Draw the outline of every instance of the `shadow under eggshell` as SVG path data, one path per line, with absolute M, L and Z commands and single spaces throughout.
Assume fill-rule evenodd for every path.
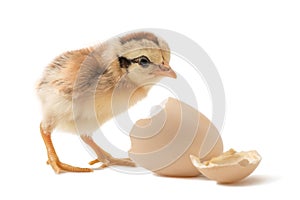
M 191 162 L 190 158 L 190 154 L 197 155 L 203 158 L 208 159 L 220 155 L 223 151 L 223 143 L 218 131 L 212 123 L 202 114 L 190 106 L 173 98 L 169 98 L 165 103 L 164 108 L 153 116 L 151 118 L 138 120 L 133 127 L 130 133 L 131 143 L 131 148 L 129 152 L 129 157 L 139 165 L 160 175 L 166 176 L 185 177 L 198 176 L 200 173 Z

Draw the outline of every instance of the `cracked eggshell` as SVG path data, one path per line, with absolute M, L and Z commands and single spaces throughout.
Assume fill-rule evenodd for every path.
M 202 159 L 206 160 L 219 155 L 223 152 L 223 143 L 218 131 L 215 126 L 211 123 L 209 119 L 192 107 L 174 98 L 169 98 L 160 106 L 160 110 L 156 108 L 152 117 L 145 119 L 138 120 L 134 125 L 130 133 L 131 143 L 131 148 L 129 152 L 129 157 L 139 165 L 159 175 L 165 176 L 186 177 L 196 176 L 201 173 L 195 168 L 190 159 L 190 154 L 198 155 Z
M 190 156 L 193 164 L 203 175 L 212 180 L 214 180 L 220 183 L 231 183 L 239 181 L 245 178 L 251 174 L 257 167 L 261 160 L 261 156 L 255 151 L 240 152 L 236 152 L 232 149 L 228 151 L 217 157 L 215 157 L 208 161 L 201 162 L 198 157 L 192 155 Z

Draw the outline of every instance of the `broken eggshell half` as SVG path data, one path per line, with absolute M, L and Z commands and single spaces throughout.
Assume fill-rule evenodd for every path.
M 219 183 L 231 183 L 239 181 L 245 178 L 251 174 L 257 167 L 261 160 L 261 156 L 255 151 L 237 152 L 231 148 L 229 151 L 225 152 L 219 156 L 213 158 L 208 161 L 201 162 L 202 159 L 194 155 L 190 155 L 193 165 L 205 176 L 210 179 L 218 182 Z
M 199 156 L 202 159 L 206 160 L 219 155 L 223 152 L 223 143 L 218 131 L 208 118 L 192 107 L 174 98 L 168 98 L 159 106 L 154 107 L 152 116 L 146 119 L 141 119 L 136 122 L 130 132 L 131 148 L 129 151 L 129 157 L 139 165 L 159 175 L 165 176 L 186 177 L 198 176 L 200 173 L 192 163 L 190 159 L 191 154 Z

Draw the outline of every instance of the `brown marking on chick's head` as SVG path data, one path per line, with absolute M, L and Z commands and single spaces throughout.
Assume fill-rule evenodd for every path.
M 137 41 L 145 39 L 153 42 L 158 46 L 159 46 L 159 42 L 157 37 L 153 34 L 148 32 L 139 32 L 135 33 L 131 33 L 124 36 L 120 38 L 120 41 L 123 46 L 124 44 L 133 40 Z

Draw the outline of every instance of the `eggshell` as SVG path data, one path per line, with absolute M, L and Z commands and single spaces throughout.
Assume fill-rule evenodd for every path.
M 218 131 L 215 126 L 211 123 L 209 119 L 192 107 L 174 98 L 168 98 L 161 106 L 160 104 L 161 109 L 156 111 L 155 115 L 149 118 L 138 120 L 134 125 L 130 133 L 131 143 L 131 148 L 129 152 L 129 157 L 139 165 L 159 175 L 165 176 L 186 177 L 196 176 L 201 173 L 195 168 L 190 159 L 190 154 L 198 155 L 200 157 L 206 160 L 219 155 L 223 152 L 223 143 Z
M 245 178 L 251 174 L 257 167 L 261 160 L 261 156 L 256 151 L 240 152 L 238 153 L 231 149 L 228 151 L 217 157 L 213 158 L 209 161 L 201 162 L 198 157 L 192 155 L 190 156 L 193 164 L 202 174 L 208 178 L 216 181 L 220 183 L 231 183 L 239 181 Z

